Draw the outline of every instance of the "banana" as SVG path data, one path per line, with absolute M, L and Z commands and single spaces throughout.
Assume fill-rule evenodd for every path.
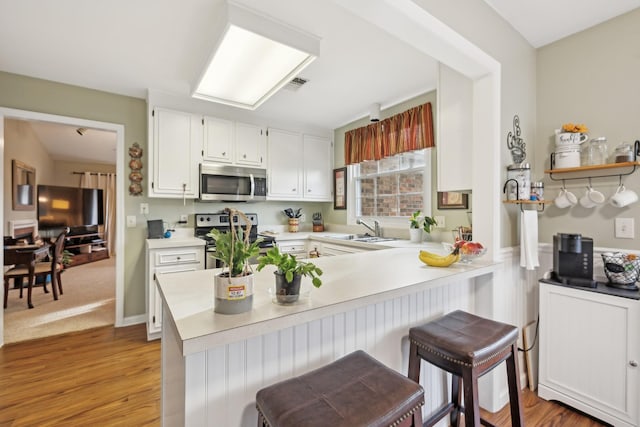
M 419 259 L 424 263 L 430 266 L 439 267 L 447 267 L 460 260 L 460 255 L 457 250 L 445 256 L 440 255 L 421 250 L 419 254 Z

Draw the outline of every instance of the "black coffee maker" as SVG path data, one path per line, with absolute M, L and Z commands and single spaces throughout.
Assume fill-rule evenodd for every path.
M 575 286 L 591 287 L 593 288 L 597 286 L 597 282 L 593 280 L 593 242 L 592 238 L 584 237 L 580 234 L 570 234 L 560 233 L 553 236 L 553 273 L 554 279 L 562 283 Z

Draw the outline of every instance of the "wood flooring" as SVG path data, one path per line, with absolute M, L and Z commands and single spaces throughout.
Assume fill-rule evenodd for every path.
M 160 340 L 147 342 L 145 325 L 137 325 L 124 328 L 105 327 L 8 345 L 0 349 L 0 426 L 160 426 Z M 566 426 L 577 427 L 594 427 L 604 425 L 561 404 L 544 401 L 527 389 L 523 391 L 526 425 L 546 427 Z M 511 426 L 508 406 L 494 414 L 483 412 L 482 416 L 498 426 Z

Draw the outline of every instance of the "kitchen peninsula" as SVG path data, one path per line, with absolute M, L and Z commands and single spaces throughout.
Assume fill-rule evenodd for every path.
M 455 309 L 474 311 L 476 279 L 491 277 L 501 264 L 479 258 L 472 264 L 457 263 L 448 268 L 430 268 L 418 260 L 416 248 L 394 248 L 312 260 L 324 271 L 322 288 L 314 289 L 306 278 L 302 282 L 310 292 L 303 294 L 299 302 L 286 306 L 273 303 L 270 290 L 274 283 L 273 268 L 256 273 L 253 311 L 235 315 L 222 315 L 213 312 L 213 279 L 217 269 L 180 273 L 158 277 L 158 283 L 163 299 L 162 360 L 162 418 L 164 426 L 252 426 L 256 425 L 255 394 L 262 387 L 326 364 L 356 349 L 362 349 L 399 372 L 406 372 L 409 328 Z M 443 402 L 443 377 L 427 368 L 425 378 L 429 378 L 426 389 L 430 396 L 424 411 L 430 412 Z

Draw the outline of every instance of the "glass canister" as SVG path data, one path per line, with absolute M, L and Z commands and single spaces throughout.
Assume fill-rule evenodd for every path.
M 593 165 L 597 165 L 606 164 L 608 161 L 608 152 L 607 137 L 600 137 L 599 138 L 595 138 L 590 141 L 591 163 Z
M 544 191 L 544 183 L 539 181 L 535 182 L 531 182 L 531 189 L 530 200 L 535 201 L 541 201 L 545 199 L 543 199 Z
M 630 144 L 623 142 L 615 148 L 615 162 L 617 163 L 626 162 L 630 162 L 634 161 L 634 154 Z
M 507 166 L 507 185 L 506 190 L 508 200 L 530 200 L 531 192 L 530 167 L 529 163 L 522 162 L 524 163 L 514 164 Z

